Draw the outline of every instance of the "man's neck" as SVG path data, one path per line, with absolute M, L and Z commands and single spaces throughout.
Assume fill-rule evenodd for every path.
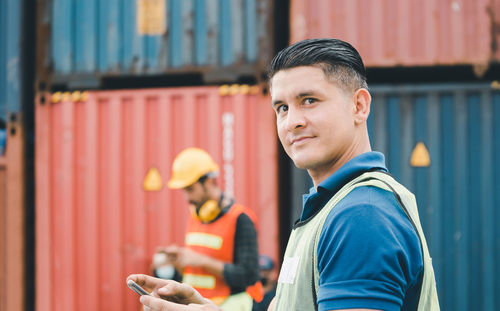
M 371 147 L 368 140 L 368 143 L 363 144 L 357 146 L 349 151 L 344 153 L 340 158 L 336 159 L 331 162 L 319 167 L 312 169 L 308 169 L 308 173 L 313 181 L 314 188 L 316 189 L 319 184 L 337 171 L 348 162 L 357 156 L 364 153 L 371 151 Z

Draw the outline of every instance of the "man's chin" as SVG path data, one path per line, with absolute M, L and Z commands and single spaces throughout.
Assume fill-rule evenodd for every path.
M 300 169 L 306 169 L 310 168 L 311 164 L 310 161 L 308 161 L 302 157 L 296 157 L 292 158 L 292 162 L 293 161 L 295 166 Z

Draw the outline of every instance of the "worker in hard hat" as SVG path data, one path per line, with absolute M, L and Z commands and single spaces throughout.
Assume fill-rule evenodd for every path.
M 261 300 L 263 295 L 262 287 L 259 281 L 259 269 L 256 224 L 256 216 L 249 208 L 235 203 L 233 199 L 225 195 L 217 185 L 216 180 L 219 168 L 208 153 L 198 148 L 187 148 L 178 154 L 172 165 L 172 175 L 167 186 L 172 189 L 182 189 L 189 204 L 191 217 L 189 217 L 184 247 L 172 245 L 163 249 L 169 260 L 183 277 L 183 282 L 191 285 L 205 297 L 213 301 L 224 310 L 252 310 L 252 299 Z

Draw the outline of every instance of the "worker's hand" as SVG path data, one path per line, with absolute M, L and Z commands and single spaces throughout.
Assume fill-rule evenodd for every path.
M 152 270 L 156 269 L 163 266 L 168 265 L 169 262 L 168 257 L 166 253 L 161 251 L 157 251 L 153 256 L 151 266 Z
M 141 296 L 140 301 L 143 305 L 145 311 L 223 311 L 218 306 L 210 302 L 203 304 L 190 304 L 186 305 L 172 302 L 159 298 L 148 296 Z
M 184 247 L 179 247 L 175 245 L 168 246 L 164 250 L 170 262 L 175 266 L 178 271 L 183 271 L 186 266 L 191 266 L 195 267 L 200 266 L 206 261 L 206 256 L 196 252 Z
M 132 280 L 141 286 L 152 289 L 150 296 L 141 296 L 140 301 L 145 307 L 145 311 L 161 311 L 178 310 L 193 311 L 198 310 L 217 311 L 222 310 L 209 300 L 202 297 L 195 289 L 188 285 L 179 283 L 171 280 L 164 280 L 141 274 L 135 274 L 129 276 L 126 280 Z

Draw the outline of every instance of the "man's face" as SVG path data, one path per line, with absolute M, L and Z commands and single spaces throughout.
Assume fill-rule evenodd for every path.
M 355 123 L 353 117 L 355 107 L 352 95 L 346 93 L 335 84 L 329 81 L 321 69 L 317 67 L 307 66 L 303 66 L 290 69 L 278 71 L 271 80 L 271 93 L 273 108 L 276 112 L 278 136 L 286 152 L 294 162 L 296 166 L 313 172 L 317 171 L 328 170 L 348 153 L 353 144 Z
M 183 191 L 187 201 L 192 205 L 194 205 L 197 209 L 203 205 L 208 199 L 207 189 L 206 189 L 205 185 L 200 182 L 197 182 L 183 189 Z

